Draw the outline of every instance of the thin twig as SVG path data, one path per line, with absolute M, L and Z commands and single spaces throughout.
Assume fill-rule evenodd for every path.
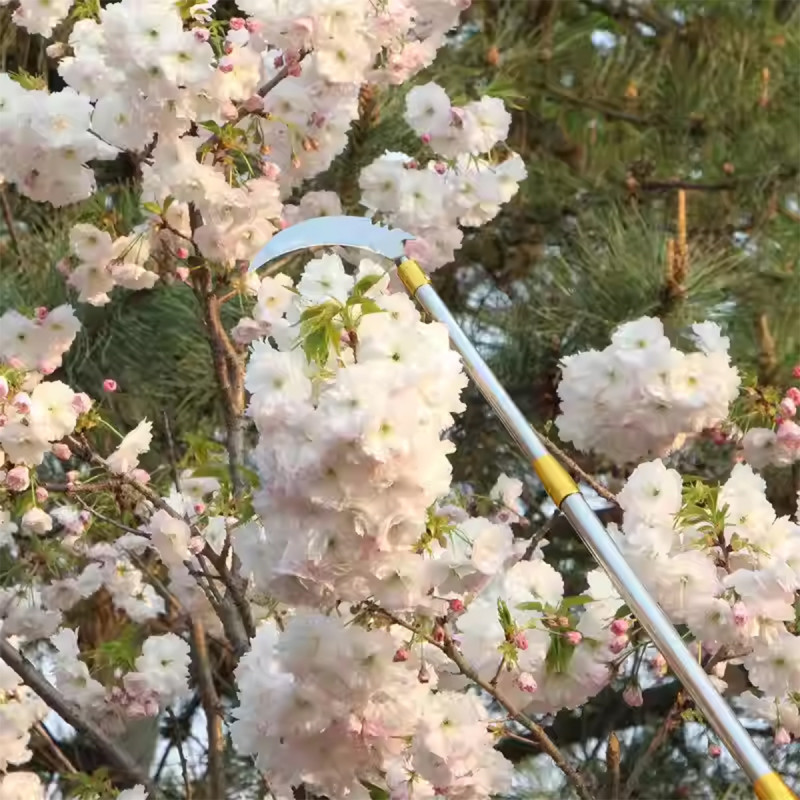
M 685 693 L 681 689 L 674 704 L 667 714 L 663 722 L 651 740 L 645 752 L 638 760 L 630 774 L 622 791 L 622 800 L 627 800 L 633 793 L 655 753 L 664 743 L 680 721 L 680 712 L 686 700 Z
M 52 709 L 74 728 L 87 736 L 112 766 L 139 784 L 144 785 L 151 796 L 155 797 L 156 788 L 152 786 L 146 773 L 142 772 L 137 764 L 122 750 L 118 748 L 94 722 L 84 716 L 83 712 L 69 702 L 59 690 L 50 683 L 37 667 L 18 651 L 4 638 L 0 638 L 0 658 Z
M 75 496 L 75 500 L 86 510 L 98 519 L 119 529 L 127 533 L 133 534 L 145 538 L 150 538 L 149 534 L 141 530 L 132 527 L 111 518 L 97 511 L 90 506 L 79 496 Z
M 178 752 L 181 768 L 182 778 L 184 786 L 184 800 L 192 800 L 192 785 L 189 774 L 187 761 L 184 753 L 176 718 L 172 710 L 168 710 L 168 714 L 173 727 L 174 743 Z
M 543 439 L 547 444 L 548 449 L 552 452 L 573 475 L 573 478 L 577 477 L 592 488 L 597 494 L 607 500 L 614 505 L 618 505 L 618 501 L 615 495 L 586 472 L 579 464 L 556 445 L 541 431 L 534 429 L 539 437 Z
M 579 773 L 567 760 L 543 728 L 519 710 L 494 687 L 480 677 L 466 661 L 447 632 L 441 644 L 414 626 L 381 607 L 369 604 L 367 608 L 420 637 L 449 657 L 465 677 L 499 702 L 506 710 L 510 717 L 528 730 L 541 750 L 548 754 L 553 761 L 564 774 L 582 800 L 595 800 Z
M 506 659 L 504 654 L 501 658 L 496 671 L 490 682 L 491 686 L 496 688 L 499 678 L 504 666 L 506 665 Z
M 200 621 L 193 621 L 192 630 L 192 648 L 199 691 L 207 722 L 208 754 L 208 771 L 210 796 L 221 800 L 225 797 L 224 742 L 222 732 L 222 715 L 219 698 L 215 687 L 212 668 L 210 664 L 205 629 Z
M 533 555 L 540 542 L 547 536 L 554 526 L 557 520 L 562 517 L 562 512 L 557 509 L 549 518 L 530 538 L 528 545 L 521 559 L 523 561 L 529 560 Z
M 44 723 L 40 722 L 34 726 L 34 730 L 45 743 L 52 754 L 66 772 L 71 773 L 77 773 L 78 771 L 49 732 Z

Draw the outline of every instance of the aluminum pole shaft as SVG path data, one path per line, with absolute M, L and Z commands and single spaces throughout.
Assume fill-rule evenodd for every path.
M 398 268 L 398 273 L 407 290 L 432 317 L 447 327 L 452 345 L 459 352 L 469 373 L 486 399 L 533 466 L 549 495 L 579 535 L 651 638 L 711 726 L 753 783 L 758 800 L 797 800 L 770 766 L 730 707 L 716 690 L 701 665 L 694 659 L 669 619 L 644 586 L 566 471 L 547 450 L 545 446 L 485 362 L 415 262 L 406 259 Z

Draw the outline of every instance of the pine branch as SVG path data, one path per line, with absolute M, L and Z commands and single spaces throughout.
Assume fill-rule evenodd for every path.
M 124 751 L 118 748 L 94 722 L 84 716 L 83 712 L 67 700 L 61 692 L 52 685 L 33 663 L 8 643 L 5 638 L 0 638 L 0 658 L 52 709 L 74 728 L 88 737 L 113 767 L 138 784 L 144 785 L 152 798 L 156 797 L 156 788 L 151 784 L 148 776 L 141 772 L 139 768 Z

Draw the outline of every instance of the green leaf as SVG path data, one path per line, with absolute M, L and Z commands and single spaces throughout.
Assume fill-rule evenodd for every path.
M 631 611 L 627 605 L 623 604 L 615 614 L 615 619 L 620 619 L 631 615 Z
M 559 606 L 560 610 L 564 611 L 577 606 L 582 606 L 593 601 L 593 597 L 586 595 L 567 597 L 562 600 Z
M 384 311 L 375 301 L 369 298 L 360 298 L 357 302 L 361 309 L 362 315 L 377 313 Z
M 542 603 L 534 601 L 529 602 L 524 602 L 516 605 L 516 609 L 523 610 L 541 612 L 545 611 Z
M 20 71 L 10 73 L 10 77 L 23 88 L 27 90 L 47 90 L 47 83 L 45 78 L 30 73 L 23 69 L 18 70 Z
M 368 275 L 358 281 L 353 289 L 352 296 L 357 297 L 363 295 L 377 284 L 381 280 L 383 279 L 384 275 L 374 274 L 372 275 Z
M 307 335 L 303 341 L 302 347 L 307 359 L 311 363 L 319 364 L 321 365 L 326 363 L 330 352 L 331 340 L 330 331 L 328 327 L 321 327 L 314 330 Z
M 142 204 L 143 208 L 151 213 L 156 214 L 154 215 L 162 216 L 162 208 L 156 203 L 152 202 L 146 202 Z M 166 208 L 163 210 L 165 213 Z
M 504 631 L 507 632 L 514 627 L 513 619 L 506 603 L 502 599 L 498 599 L 497 604 L 499 621 Z

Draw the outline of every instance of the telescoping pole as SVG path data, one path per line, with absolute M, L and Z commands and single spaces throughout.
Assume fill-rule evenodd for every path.
M 661 607 L 654 600 L 625 559 L 567 472 L 547 449 L 465 334 L 416 262 L 405 259 L 398 267 L 398 274 L 408 292 L 430 316 L 447 327 L 452 345 L 460 354 L 471 377 L 522 451 L 528 458 L 551 499 L 562 512 L 607 574 L 621 596 L 638 619 L 711 726 L 752 782 L 758 800 L 798 800 L 770 766 L 730 707 L 716 690 L 702 667 L 692 656 Z

